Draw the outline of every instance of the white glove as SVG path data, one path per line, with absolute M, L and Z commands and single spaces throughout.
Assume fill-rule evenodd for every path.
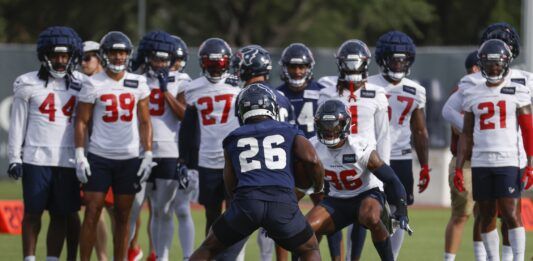
M 76 169 L 76 175 L 78 179 L 81 183 L 87 183 L 88 181 L 88 177 L 92 175 L 91 174 L 90 166 L 84 152 L 84 148 L 79 147 L 75 149 L 75 159 L 73 163 L 75 163 Z
M 137 173 L 137 175 L 140 179 L 141 183 L 146 181 L 149 177 L 151 173 L 152 167 L 158 166 L 157 165 L 157 163 L 153 162 L 153 156 L 152 151 L 145 151 L 144 154 L 140 167 Z

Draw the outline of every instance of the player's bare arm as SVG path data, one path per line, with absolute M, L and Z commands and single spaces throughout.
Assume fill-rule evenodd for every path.
M 185 113 L 186 106 L 184 105 L 186 104 L 184 98 L 181 102 L 179 98 L 180 95 L 183 97 L 184 96 L 182 93 L 175 96 L 170 92 L 166 91 L 168 92 L 163 92 L 165 101 L 166 101 L 173 113 L 177 116 L 179 120 L 183 120 Z
M 456 164 L 456 169 L 462 169 L 465 161 L 471 157 L 473 142 L 474 117 L 473 112 L 465 112 L 464 117 L 464 123 L 463 132 L 460 136 L 458 147 L 458 152 Z
M 304 137 L 300 135 L 297 135 L 294 141 L 293 147 L 296 158 L 302 162 L 304 167 L 305 172 L 309 174 L 313 181 L 314 191 L 316 193 L 321 191 L 323 187 L 324 177 L 324 168 L 322 163 L 318 157 L 314 148 L 312 144 Z
M 426 125 L 425 118 L 425 114 L 423 108 L 416 108 L 412 113 L 410 121 L 410 126 L 413 137 L 413 141 L 416 153 L 421 167 L 420 180 L 418 185 L 419 189 L 419 193 L 423 193 L 429 184 L 430 179 L 429 172 L 430 170 L 428 166 L 428 143 L 429 137 Z
M 91 120 L 94 106 L 94 104 L 90 103 L 79 102 L 77 108 L 76 116 L 75 131 L 75 148 L 84 148 L 87 135 L 87 132 L 90 121 Z
M 149 98 L 146 98 L 139 101 L 137 111 L 139 119 L 139 132 L 142 145 L 145 151 L 152 151 L 152 126 L 150 118 L 149 109 Z
M 226 190 L 227 194 L 228 194 L 230 199 L 233 198 L 233 193 L 235 188 L 237 184 L 237 178 L 235 175 L 233 167 L 232 162 L 226 150 L 224 152 L 225 164 L 223 174 L 224 179 L 224 183 Z

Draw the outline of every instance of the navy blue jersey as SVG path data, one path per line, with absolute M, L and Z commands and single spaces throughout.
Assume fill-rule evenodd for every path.
M 293 164 L 293 153 L 292 149 L 295 136 L 304 134 L 295 126 L 287 123 L 271 120 L 265 120 L 260 122 L 252 124 L 245 124 L 232 132 L 223 140 L 223 146 L 233 165 L 234 171 L 238 181 L 236 190 L 248 187 L 255 187 L 276 186 L 290 189 L 294 189 Z
M 276 96 L 276 101 L 278 105 L 279 109 L 279 121 L 286 122 L 293 124 L 294 122 L 295 117 L 293 108 L 288 98 L 283 95 L 279 91 L 273 90 L 273 91 Z M 266 82 L 261 82 L 261 84 L 263 84 L 267 86 L 272 89 L 274 89 Z M 235 107 L 238 108 L 238 101 L 239 99 L 237 97 Z M 235 110 L 235 114 L 238 118 L 238 110 L 237 109 Z M 239 117 L 239 124 L 243 126 L 243 124 Z M 243 89 L 246 88 L 245 86 Z
M 295 92 L 290 89 L 288 85 L 284 84 L 280 85 L 277 90 L 283 93 L 287 97 L 293 108 L 294 112 L 294 119 L 300 130 L 302 130 L 307 138 L 310 138 L 316 135 L 316 131 L 314 125 L 314 116 L 318 106 L 317 103 L 319 97 L 319 93 L 321 89 L 325 88 L 324 86 L 313 80 L 310 80 L 308 84 L 304 91 L 300 92 Z

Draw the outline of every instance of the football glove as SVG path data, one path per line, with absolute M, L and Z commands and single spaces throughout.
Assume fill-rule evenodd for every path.
M 423 165 L 421 171 L 420 170 L 418 189 L 419 187 L 419 193 L 421 193 L 425 191 L 428 186 L 430 181 L 430 177 L 429 172 L 432 170 L 427 166 L 429 165 Z
M 22 177 L 23 173 L 22 163 L 11 163 L 8 168 L 7 172 L 9 176 L 10 177 L 16 180 L 17 180 Z
M 455 174 L 453 180 L 454 185 L 456 189 L 460 192 L 464 192 L 465 190 L 464 185 L 464 181 L 462 169 L 455 169 Z
M 169 69 L 167 68 L 163 68 L 159 70 L 158 69 L 157 76 L 159 83 L 159 87 L 162 93 L 168 91 L 167 86 L 168 86 L 169 74 Z
M 524 190 L 526 190 L 530 189 L 533 185 L 533 167 L 529 166 L 527 166 L 523 174 L 521 181 L 524 188 Z
M 88 181 L 88 177 L 92 175 L 91 174 L 90 166 L 84 152 L 84 148 L 76 148 L 75 153 L 75 159 L 73 163 L 75 164 L 76 170 L 76 175 L 78 179 L 81 183 L 87 183 Z
M 393 216 L 393 223 L 397 223 L 396 224 L 399 228 L 404 230 L 408 232 L 409 236 L 413 232 L 409 226 L 409 221 L 407 212 L 407 205 L 405 201 L 406 200 L 401 199 L 396 206 L 396 210 Z
M 187 191 L 185 192 L 190 193 L 190 199 L 195 202 L 197 202 L 199 190 L 199 176 L 198 171 L 193 169 L 189 169 L 188 172 L 189 181 L 189 185 Z
M 144 154 L 140 167 L 137 173 L 137 175 L 139 178 L 141 183 L 145 182 L 149 177 L 151 173 L 153 167 L 157 166 L 157 163 L 153 162 L 153 156 L 152 151 L 145 151 Z
M 178 181 L 178 188 L 182 190 L 186 190 L 189 186 L 189 175 L 188 170 L 185 164 L 182 164 L 178 163 L 176 168 L 176 172 Z

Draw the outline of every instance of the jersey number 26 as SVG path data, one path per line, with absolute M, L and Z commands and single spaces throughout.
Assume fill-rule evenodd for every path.
M 242 138 L 238 140 L 237 145 L 238 148 L 249 148 L 243 151 L 239 154 L 239 161 L 242 173 L 262 168 L 261 161 L 252 159 L 262 150 L 262 154 L 264 155 L 264 161 L 265 167 L 271 170 L 284 169 L 287 163 L 285 149 L 273 147 L 275 145 L 279 145 L 285 142 L 284 136 L 277 134 L 264 137 L 262 140 L 262 147 L 259 146 L 259 140 L 253 137 Z

